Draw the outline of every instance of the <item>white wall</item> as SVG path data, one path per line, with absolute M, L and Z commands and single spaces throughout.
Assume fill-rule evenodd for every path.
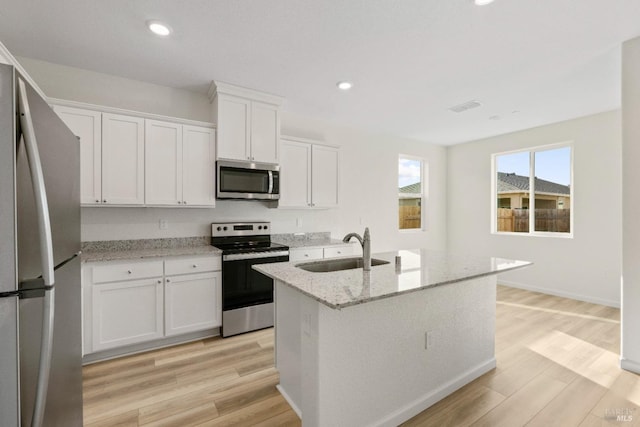
M 421 247 L 444 249 L 446 244 L 446 148 L 406 139 L 360 131 L 283 111 L 282 134 L 321 140 L 341 147 L 340 205 L 339 209 L 319 210 L 281 210 L 268 208 L 266 203 L 241 201 L 218 201 L 215 209 L 123 208 L 82 208 L 82 239 L 86 241 L 208 235 L 210 222 L 229 220 L 270 220 L 274 233 L 331 231 L 336 238 L 352 231 L 362 232 L 367 225 L 371 229 L 373 251 Z M 24 58 L 19 58 L 26 69 L 40 85 L 48 96 L 52 97 L 197 120 L 210 120 L 211 106 L 204 94 L 189 92 Z M 425 158 L 429 166 L 429 193 L 426 224 L 428 229 L 424 232 L 398 232 L 397 188 L 398 158 L 399 153 Z M 166 230 L 159 230 L 159 219 L 167 219 L 170 227 Z
M 620 305 L 620 277 L 622 234 L 621 212 L 621 150 L 620 111 L 604 113 L 450 147 L 448 153 L 448 249 L 454 252 L 467 252 L 533 261 L 535 266 L 501 275 L 499 282 L 572 298 L 614 306 Z M 503 235 L 492 235 L 490 231 L 492 195 L 491 190 L 491 154 L 500 152 L 562 142 L 574 141 L 574 239 Z
M 22 57 L 16 58 L 45 93 L 48 97 L 57 98 L 137 111 L 187 119 L 211 122 L 211 113 L 207 96 L 203 94 L 185 90 L 166 87 L 87 70 L 80 69 Z
M 623 225 L 624 229 L 623 244 L 623 278 L 622 333 L 621 367 L 640 373 L 640 214 L 640 199 L 639 195 L 640 171 L 639 161 L 640 157 L 640 101 L 640 38 L 636 38 L 623 44 L 622 57 L 622 102 L 623 154 Z

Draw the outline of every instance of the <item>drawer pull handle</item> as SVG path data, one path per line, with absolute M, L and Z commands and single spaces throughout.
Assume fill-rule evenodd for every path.
M 170 281 L 170 279 L 166 279 L 166 282 L 169 283 Z
M 304 254 L 305 257 L 309 257 L 309 254 Z
M 160 284 L 163 282 L 161 280 L 157 280 L 157 283 Z
M 197 268 L 197 264 L 193 264 L 192 266 L 193 268 Z
M 128 275 L 129 274 L 132 274 L 132 271 L 131 270 L 127 270 Z

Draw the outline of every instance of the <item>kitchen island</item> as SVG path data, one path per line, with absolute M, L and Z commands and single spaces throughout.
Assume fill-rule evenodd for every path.
M 371 267 L 371 271 L 357 269 L 320 273 L 309 272 L 297 267 L 301 263 L 256 264 L 255 269 L 274 279 L 276 310 L 275 333 L 276 366 L 280 374 L 279 390 L 302 419 L 304 426 L 395 426 L 412 417 L 456 390 L 495 367 L 494 335 L 495 331 L 496 274 L 527 266 L 529 262 L 498 258 L 457 256 L 428 250 L 413 250 L 376 254 L 374 258 L 386 260 L 388 264 Z M 395 256 L 401 256 L 401 268 L 395 266 Z

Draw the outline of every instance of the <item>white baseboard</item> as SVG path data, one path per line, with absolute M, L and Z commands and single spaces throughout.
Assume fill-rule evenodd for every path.
M 640 374 L 640 363 L 621 357 L 620 360 L 620 367 L 625 370 Z
M 500 285 L 537 292 L 556 296 L 597 304 L 617 308 L 621 307 L 620 301 L 607 300 L 583 295 L 570 293 L 556 290 L 556 289 L 537 287 L 515 282 L 505 281 L 498 278 L 498 284 Z
M 279 383 L 278 385 L 276 385 L 277 390 L 278 390 L 300 419 L 302 419 L 301 411 L 293 401 L 287 393 Z
M 492 358 L 469 370 L 441 386 L 437 389 L 422 396 L 400 409 L 390 414 L 386 417 L 375 424 L 375 426 L 384 427 L 395 427 L 408 420 L 433 405 L 447 396 L 496 367 L 496 360 L 493 356 Z

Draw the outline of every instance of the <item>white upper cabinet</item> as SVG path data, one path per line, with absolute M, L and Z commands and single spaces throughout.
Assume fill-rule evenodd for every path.
M 311 180 L 312 186 L 312 207 L 334 207 L 338 205 L 338 197 L 339 159 L 339 152 L 336 147 L 332 147 L 312 144 L 312 176 Z
M 145 125 L 146 132 L 145 153 L 145 204 L 150 205 L 175 206 L 215 206 L 214 188 L 215 142 L 213 129 L 151 120 L 146 120 Z
M 282 137 L 281 143 L 280 184 L 281 193 L 278 206 L 284 208 L 330 208 L 338 205 L 339 182 L 339 151 L 337 147 L 323 145 L 307 139 L 288 137 Z
M 54 110 L 63 121 L 79 139 L 80 145 L 80 158 L 81 180 L 80 184 L 81 192 L 81 204 L 86 205 L 96 205 L 102 203 L 102 173 L 101 164 L 102 124 L 100 112 L 55 105 Z
M 311 207 L 311 174 L 312 144 L 282 138 L 281 145 L 280 193 L 280 198 L 278 204 L 281 207 L 295 207 L 304 208 Z
M 152 120 L 145 120 L 145 203 L 152 205 L 174 205 L 182 204 L 183 198 L 183 187 L 182 183 L 183 171 L 183 144 L 182 125 L 167 122 Z
M 183 125 L 183 205 L 192 206 L 209 206 L 211 207 L 215 205 L 215 129 L 193 126 Z
M 102 204 L 127 205 L 144 205 L 144 119 L 140 118 L 115 114 L 102 113 Z
M 81 203 L 85 206 L 126 205 L 215 207 L 215 128 L 196 125 L 202 122 L 182 121 L 167 121 L 64 106 L 54 105 L 54 110 L 80 140 L 81 166 Z
M 251 161 L 267 163 L 278 163 L 279 158 L 278 153 L 280 133 L 279 107 L 270 104 L 252 101 L 251 106 Z
M 217 125 L 217 158 L 235 160 L 268 163 L 278 163 L 279 159 L 278 151 L 279 145 L 280 123 L 279 109 L 283 98 L 220 82 L 213 82 L 209 91 L 209 95 L 213 105 L 214 119 Z
M 226 141 L 222 144 L 218 142 L 218 158 L 244 160 L 250 160 L 250 134 L 251 130 L 250 121 L 251 102 L 246 99 L 220 94 L 217 99 L 218 113 L 217 118 L 218 141 Z

